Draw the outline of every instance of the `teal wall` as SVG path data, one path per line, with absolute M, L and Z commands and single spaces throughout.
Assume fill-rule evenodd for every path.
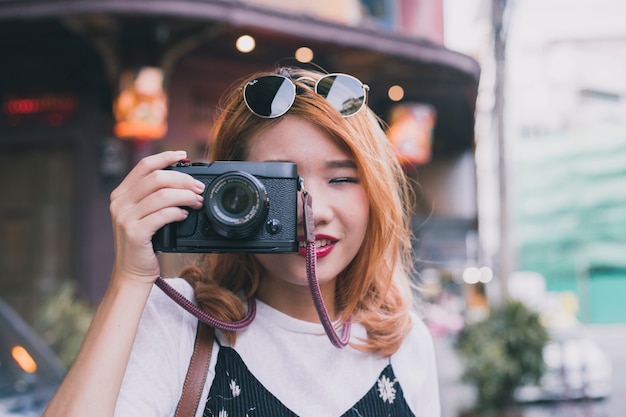
M 545 276 L 549 291 L 574 291 L 579 297 L 580 307 L 579 317 L 583 322 L 602 323 L 626 323 L 626 124 L 606 124 L 569 132 L 521 139 L 514 147 L 513 196 L 514 229 L 518 244 L 519 269 L 539 272 Z
M 588 321 L 594 323 L 624 323 L 626 316 L 626 268 L 618 269 L 593 270 L 590 275 Z

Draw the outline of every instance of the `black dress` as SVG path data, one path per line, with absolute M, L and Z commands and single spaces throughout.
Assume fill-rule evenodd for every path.
M 260 383 L 249 370 L 239 355 L 234 349 L 222 346 L 219 351 L 215 372 L 215 377 L 209 392 L 203 416 L 208 417 L 293 417 L 298 415 L 289 409 Z M 414 417 L 404 397 L 402 389 L 397 381 L 390 363 L 383 370 L 369 391 L 356 403 L 340 417 Z

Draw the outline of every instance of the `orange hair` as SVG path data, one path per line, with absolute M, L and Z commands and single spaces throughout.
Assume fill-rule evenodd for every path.
M 354 157 L 359 171 L 359 177 L 370 202 L 370 218 L 364 241 L 357 255 L 337 279 L 336 307 L 343 320 L 350 318 L 366 327 L 368 338 L 353 346 L 361 350 L 388 356 L 396 351 L 411 327 L 410 313 L 413 297 L 410 276 L 412 264 L 411 255 L 411 191 L 405 175 L 385 134 L 380 121 L 368 107 L 345 119 L 323 98 L 312 91 L 312 82 L 325 74 L 299 69 L 289 69 L 290 76 L 298 88 L 298 95 L 288 114 L 302 118 L 323 129 Z M 254 296 L 262 271 L 261 264 L 250 254 L 211 254 L 205 256 L 202 266 L 189 268 L 182 273 L 194 286 L 198 303 L 209 313 L 225 320 L 240 320 L 245 313 L 241 293 L 245 299 Z M 248 110 L 242 98 L 242 88 L 234 88 L 225 102 L 225 106 L 216 126 L 216 133 L 210 156 L 212 160 L 246 160 L 247 140 L 251 135 L 278 122 L 281 118 L 267 119 L 256 116 Z M 236 334 L 225 334 L 234 343 Z M 265 74 L 257 74 L 246 81 Z

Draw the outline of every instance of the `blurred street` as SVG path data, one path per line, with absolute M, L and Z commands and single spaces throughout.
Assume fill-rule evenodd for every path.
M 623 417 L 626 409 L 626 367 L 626 325 L 589 325 L 584 327 L 585 333 L 601 347 L 611 358 L 613 365 L 613 395 L 605 400 L 560 402 L 527 405 L 523 407 L 523 417 Z M 453 348 L 453 339 L 449 337 L 436 337 L 434 341 L 437 354 L 440 379 L 440 391 L 442 406 L 442 417 L 458 417 L 460 411 L 471 406 L 473 397 L 472 389 L 460 381 L 462 370 L 462 365 Z
M 589 392 L 589 379 L 612 388 L 612 395 L 600 400 L 555 401 L 520 405 L 523 417 L 625 417 L 626 405 L 626 186 L 626 0 L 331 0 L 317 2 L 270 0 L 174 0 L 144 1 L 0 0 L 0 196 L 0 224 L 0 297 L 32 327 L 66 366 L 72 364 L 96 307 L 106 292 L 115 253 L 109 194 L 142 157 L 165 150 L 184 149 L 190 161 L 204 161 L 213 144 L 222 99 L 245 74 L 285 65 L 351 74 L 368 85 L 367 104 L 388 129 L 388 137 L 412 182 L 414 268 L 425 299 L 425 315 L 435 343 L 443 417 L 457 417 L 474 404 L 473 388 L 460 380 L 464 366 L 454 349 L 455 335 L 468 324 L 486 318 L 490 309 L 511 295 L 540 312 L 547 330 L 582 330 L 586 348 L 554 337 L 550 355 L 536 353 L 534 364 L 550 363 L 554 390 L 536 389 L 534 397 Z M 176 277 L 184 266 L 197 263 L 197 254 L 161 253 L 161 276 Z M 506 359 L 480 361 L 500 370 L 532 350 L 522 347 Z M 528 341 L 520 325 L 505 325 L 520 342 Z M 483 381 L 495 382 L 494 372 L 484 365 Z M 0 344 L 0 359 L 12 357 L 10 350 Z M 502 341 L 501 332 L 495 337 L 476 337 L 481 341 Z M 604 378 L 590 377 L 590 369 L 599 369 Z M 471 353 L 493 353 L 482 345 Z M 5 415 L 0 394 L 0 417 Z M 588 358 L 603 359 L 590 365 Z

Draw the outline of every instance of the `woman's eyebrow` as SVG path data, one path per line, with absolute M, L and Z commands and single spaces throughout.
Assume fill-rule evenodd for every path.
M 327 161 L 324 165 L 328 168 L 345 168 L 356 169 L 357 167 L 356 163 L 352 160 L 348 159 L 344 160 L 335 160 Z
M 344 160 L 330 160 L 325 162 L 324 165 L 325 168 L 342 168 L 357 169 L 356 162 L 350 159 L 346 159 Z M 262 162 L 285 162 L 296 163 L 290 160 L 276 159 L 267 159 Z

